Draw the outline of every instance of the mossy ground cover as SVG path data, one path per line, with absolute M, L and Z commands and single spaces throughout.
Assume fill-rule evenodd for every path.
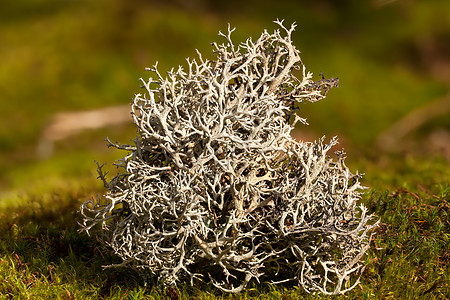
M 58 298 L 66 299 L 212 299 L 321 299 L 321 295 L 310 295 L 296 287 L 287 285 L 275 286 L 266 283 L 251 285 L 244 293 L 237 295 L 223 294 L 204 284 L 182 286 L 175 290 L 158 290 L 151 281 L 146 285 L 136 272 L 124 269 L 103 269 L 102 266 L 117 261 L 115 257 L 100 246 L 94 237 L 89 237 L 78 232 L 80 217 L 77 212 L 80 200 L 96 192 L 100 193 L 102 189 L 76 190 L 59 193 L 55 192 L 38 196 L 28 196 L 20 206 L 2 211 L 0 229 L 0 296 L 7 298 L 40 299 Z M 361 299 L 415 299 L 423 297 L 429 299 L 445 299 L 450 293 L 450 188 L 448 182 L 449 174 L 441 160 L 436 160 L 428 164 L 433 171 L 440 170 L 441 174 L 438 182 L 433 181 L 387 189 L 373 188 L 366 193 L 363 200 L 370 210 L 380 216 L 381 222 L 366 258 L 366 269 L 358 287 L 340 298 Z M 402 170 L 383 170 L 394 177 Z M 425 170 L 421 169 L 419 175 L 410 170 L 408 178 L 421 175 Z M 371 171 L 383 172 L 374 165 Z M 384 186 L 391 186 L 387 180 Z

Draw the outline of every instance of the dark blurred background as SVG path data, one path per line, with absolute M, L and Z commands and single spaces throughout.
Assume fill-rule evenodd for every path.
M 337 134 L 349 155 L 349 164 L 361 157 L 376 159 L 391 152 L 450 157 L 450 102 L 448 94 L 450 83 L 450 0 L 351 0 L 335 1 L 329 0 L 301 1 L 229 0 L 225 1 L 191 0 L 163 1 L 147 0 L 1 0 L 0 7 L 0 202 L 14 202 L 24 193 L 39 193 L 51 190 L 98 187 L 93 160 L 111 162 L 125 154 L 106 148 L 104 137 L 127 144 L 136 135 L 131 122 L 120 122 L 121 117 L 111 117 L 119 123 L 107 122 L 96 129 L 85 130 L 51 137 L 54 127 L 66 117 L 78 118 L 80 124 L 89 119 L 86 114 L 67 114 L 67 112 L 100 112 L 105 107 L 118 106 L 118 114 L 127 105 L 140 90 L 139 78 L 151 76 L 143 70 L 158 61 L 161 73 L 185 63 L 185 57 L 196 58 L 195 48 L 209 58 L 213 58 L 211 42 L 222 42 L 217 31 L 226 31 L 228 23 L 237 28 L 233 35 L 237 43 L 251 36 L 256 39 L 265 28 L 272 32 L 277 26 L 272 21 L 285 18 L 285 24 L 297 23 L 294 41 L 308 70 L 314 73 L 317 80 L 322 71 L 326 77 L 340 78 L 340 87 L 331 90 L 323 101 L 313 104 L 302 104 L 300 114 L 308 119 L 310 126 L 299 127 L 295 137 L 311 140 L 325 135 L 329 138 Z

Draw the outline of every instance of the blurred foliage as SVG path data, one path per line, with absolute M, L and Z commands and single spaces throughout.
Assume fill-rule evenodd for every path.
M 57 144 L 55 156 L 48 161 L 37 161 L 36 148 L 42 131 L 55 113 L 70 110 L 84 110 L 129 103 L 134 94 L 140 92 L 138 78 L 148 76 L 143 69 L 158 61 L 162 73 L 185 62 L 185 57 L 196 57 L 195 48 L 209 58 L 213 58 L 211 42 L 222 40 L 216 35 L 219 30 L 225 31 L 228 23 L 238 28 L 234 34 L 235 41 L 242 41 L 249 36 L 257 37 L 264 28 L 272 30 L 276 27 L 272 21 L 278 18 L 299 24 L 293 39 L 302 53 L 303 61 L 319 80 L 320 71 L 327 77 L 340 77 L 340 88 L 331 90 L 326 99 L 319 103 L 301 105 L 301 115 L 307 117 L 311 126 L 299 128 L 299 137 L 340 136 L 347 150 L 362 156 L 373 151 L 373 143 L 377 135 L 410 111 L 448 93 L 448 80 L 432 71 L 431 65 L 448 66 L 450 61 L 445 42 L 450 40 L 450 1 L 385 1 L 381 0 L 363 1 L 352 0 L 338 1 L 237 1 L 179 0 L 175 1 L 119 0 L 19 0 L 0 3 L 0 53 L 2 60 L 0 67 L 0 189 L 24 189 L 34 181 L 42 181 L 41 185 L 47 185 L 46 175 L 77 180 L 81 177 L 92 177 L 93 159 L 105 160 L 116 155 L 107 153 L 102 140 L 106 135 L 125 143 L 134 137 L 133 128 L 130 124 L 122 128 L 109 128 L 91 133 L 78 135 Z M 447 117 L 437 125 L 450 127 Z

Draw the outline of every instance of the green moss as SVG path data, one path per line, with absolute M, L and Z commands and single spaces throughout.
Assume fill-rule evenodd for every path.
M 102 265 L 109 264 L 118 259 L 101 248 L 95 239 L 79 233 L 77 209 L 80 203 L 90 192 L 61 189 L 59 193 L 50 193 L 21 199 L 22 205 L 1 210 L 0 223 L 0 295 L 7 297 L 30 297 L 38 299 L 52 297 L 68 297 L 88 299 L 102 297 L 117 299 L 124 297 L 131 299 L 161 299 L 175 293 L 183 298 L 194 296 L 198 299 L 301 299 L 322 299 L 323 297 L 310 295 L 291 285 L 273 286 L 267 283 L 253 284 L 241 295 L 226 295 L 200 283 L 193 286 L 183 285 L 174 291 L 159 291 L 150 283 L 146 287 L 137 274 L 125 269 L 102 269 Z M 363 201 L 371 212 L 375 212 L 381 218 L 381 225 L 377 232 L 366 260 L 366 269 L 359 287 L 345 295 L 346 299 L 368 299 L 390 297 L 402 299 L 412 299 L 423 297 L 438 299 L 447 295 L 450 290 L 449 282 L 450 210 L 450 187 L 445 180 L 413 185 L 386 190 L 373 188 L 365 194 Z M 409 165 L 410 177 L 440 169 L 436 162 L 425 165 Z M 383 172 L 380 168 L 372 167 L 371 172 Z

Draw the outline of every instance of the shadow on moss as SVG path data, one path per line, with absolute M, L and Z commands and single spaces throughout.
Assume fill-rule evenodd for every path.
M 96 296 L 106 297 L 118 286 L 126 284 L 129 288 L 142 285 L 138 275 L 131 270 L 103 269 L 101 266 L 118 262 L 117 258 L 112 255 L 105 249 L 101 248 L 99 243 L 93 238 L 78 232 L 78 214 L 79 200 L 73 195 L 55 196 L 48 201 L 36 197 L 29 200 L 27 205 L 15 208 L 7 212 L 0 213 L 0 261 L 5 262 L 11 260 L 15 269 L 23 273 L 31 273 L 31 277 L 51 285 L 65 284 L 89 287 Z M 37 283 L 36 282 L 26 282 L 27 287 Z

